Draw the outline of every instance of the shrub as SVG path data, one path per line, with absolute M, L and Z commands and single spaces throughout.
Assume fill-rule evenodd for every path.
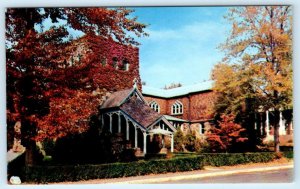
M 184 151 L 184 144 L 185 138 L 182 131 L 180 129 L 178 130 L 177 131 L 174 136 L 174 149 L 176 149 L 178 151 Z
M 233 165 L 249 163 L 253 163 L 268 162 L 276 159 L 279 157 L 273 152 L 261 152 L 259 153 L 208 153 L 202 154 L 204 157 L 204 163 L 205 165 L 214 166 L 229 166 Z
M 23 174 L 26 182 L 48 183 L 49 182 L 75 181 L 82 180 L 105 178 L 112 178 L 134 176 L 150 174 L 154 174 L 172 172 L 187 171 L 198 170 L 203 168 L 203 156 L 191 156 L 189 157 L 183 157 L 179 158 L 167 159 L 144 161 L 125 163 L 118 163 L 94 165 L 75 165 L 53 166 L 27 166 L 24 170 Z
M 185 145 L 185 147 L 188 151 L 193 152 L 197 150 L 195 148 L 196 142 L 200 142 L 198 141 L 196 141 L 196 137 L 195 132 L 191 131 L 193 132 L 188 132 L 185 137 L 184 143 Z
M 165 159 L 167 154 L 157 153 L 147 153 L 145 156 L 145 160 L 162 159 Z
M 162 143 L 162 137 L 160 135 L 156 134 L 154 134 L 152 140 L 152 142 L 148 143 L 148 152 L 151 153 L 159 153 L 163 146 Z
M 124 149 L 121 154 L 120 157 L 120 161 L 123 162 L 128 162 L 137 161 L 137 157 L 135 155 L 135 150 L 133 149 Z
M 282 152 L 284 157 L 289 159 L 293 159 L 293 155 L 294 155 L 293 151 L 286 151 Z

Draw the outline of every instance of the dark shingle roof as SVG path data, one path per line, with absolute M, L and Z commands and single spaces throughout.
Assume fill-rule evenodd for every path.
M 133 97 L 130 99 L 119 108 L 122 110 L 130 116 L 135 120 L 142 125 L 147 128 L 149 126 L 158 119 L 162 116 L 163 115 L 161 115 L 155 111 L 150 107 L 139 99 L 135 98 L 137 97 Z
M 112 93 L 109 97 L 103 104 L 101 107 L 101 109 L 110 108 L 112 108 L 120 106 L 121 104 L 124 100 L 124 99 L 128 97 L 132 91 L 132 89 L 125 89 L 127 90 L 123 90 Z

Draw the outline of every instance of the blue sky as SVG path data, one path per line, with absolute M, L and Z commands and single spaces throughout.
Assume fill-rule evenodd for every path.
M 146 30 L 151 36 L 139 39 L 142 45 L 140 47 L 140 73 L 142 81 L 145 81 L 147 86 L 161 88 L 168 84 L 181 82 L 184 85 L 189 85 L 210 79 L 210 73 L 214 64 L 218 63 L 222 58 L 222 53 L 215 48 L 221 43 L 225 41 L 230 26 L 223 17 L 226 13 L 228 7 L 149 7 L 145 8 L 135 8 L 134 16 L 138 16 L 138 21 L 143 23 L 150 24 Z

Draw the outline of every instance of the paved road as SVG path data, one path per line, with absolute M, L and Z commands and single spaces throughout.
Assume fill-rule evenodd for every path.
M 222 176 L 210 177 L 194 179 L 180 180 L 175 181 L 161 182 L 161 184 L 186 184 L 191 183 L 189 184 L 195 183 L 199 184 L 204 183 L 281 183 L 292 182 L 293 180 L 293 169 L 284 169 L 280 170 L 276 170 L 263 172 L 241 173 L 230 175 Z

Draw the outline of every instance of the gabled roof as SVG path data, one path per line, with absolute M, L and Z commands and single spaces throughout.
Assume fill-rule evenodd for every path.
M 133 119 L 133 120 L 146 129 L 154 124 L 158 121 L 162 120 L 164 122 L 170 127 L 172 131 L 176 130 L 168 121 L 164 116 L 155 111 L 148 105 L 146 101 L 143 97 L 142 95 L 136 87 L 131 88 L 133 89 L 128 89 L 119 91 L 112 93 L 109 97 L 103 104 L 100 109 L 103 109 L 118 108 Z
M 151 87 L 143 86 L 143 91 L 141 92 L 145 95 L 155 96 L 165 98 L 169 98 L 186 95 L 192 93 L 205 91 L 210 90 L 212 90 L 213 85 L 213 81 L 208 81 L 200 83 L 194 85 L 184 86 L 176 88 L 170 89 L 160 89 Z
M 123 90 L 112 93 L 106 101 L 102 104 L 101 109 L 107 108 L 111 108 L 120 106 L 124 99 L 128 97 L 130 94 L 132 90 L 133 89 L 125 89 L 127 90 Z
M 132 97 L 125 103 L 120 106 L 120 109 L 130 116 L 131 117 L 137 122 L 144 126 L 146 128 L 148 127 L 154 122 L 162 116 L 146 104 L 137 98 L 133 97 Z
M 146 102 L 143 97 L 141 93 L 135 88 L 130 88 L 132 89 L 127 89 L 119 91 L 112 93 L 109 97 L 102 105 L 100 109 L 113 108 L 121 106 L 133 93 L 136 93 L 142 101 L 146 103 Z

